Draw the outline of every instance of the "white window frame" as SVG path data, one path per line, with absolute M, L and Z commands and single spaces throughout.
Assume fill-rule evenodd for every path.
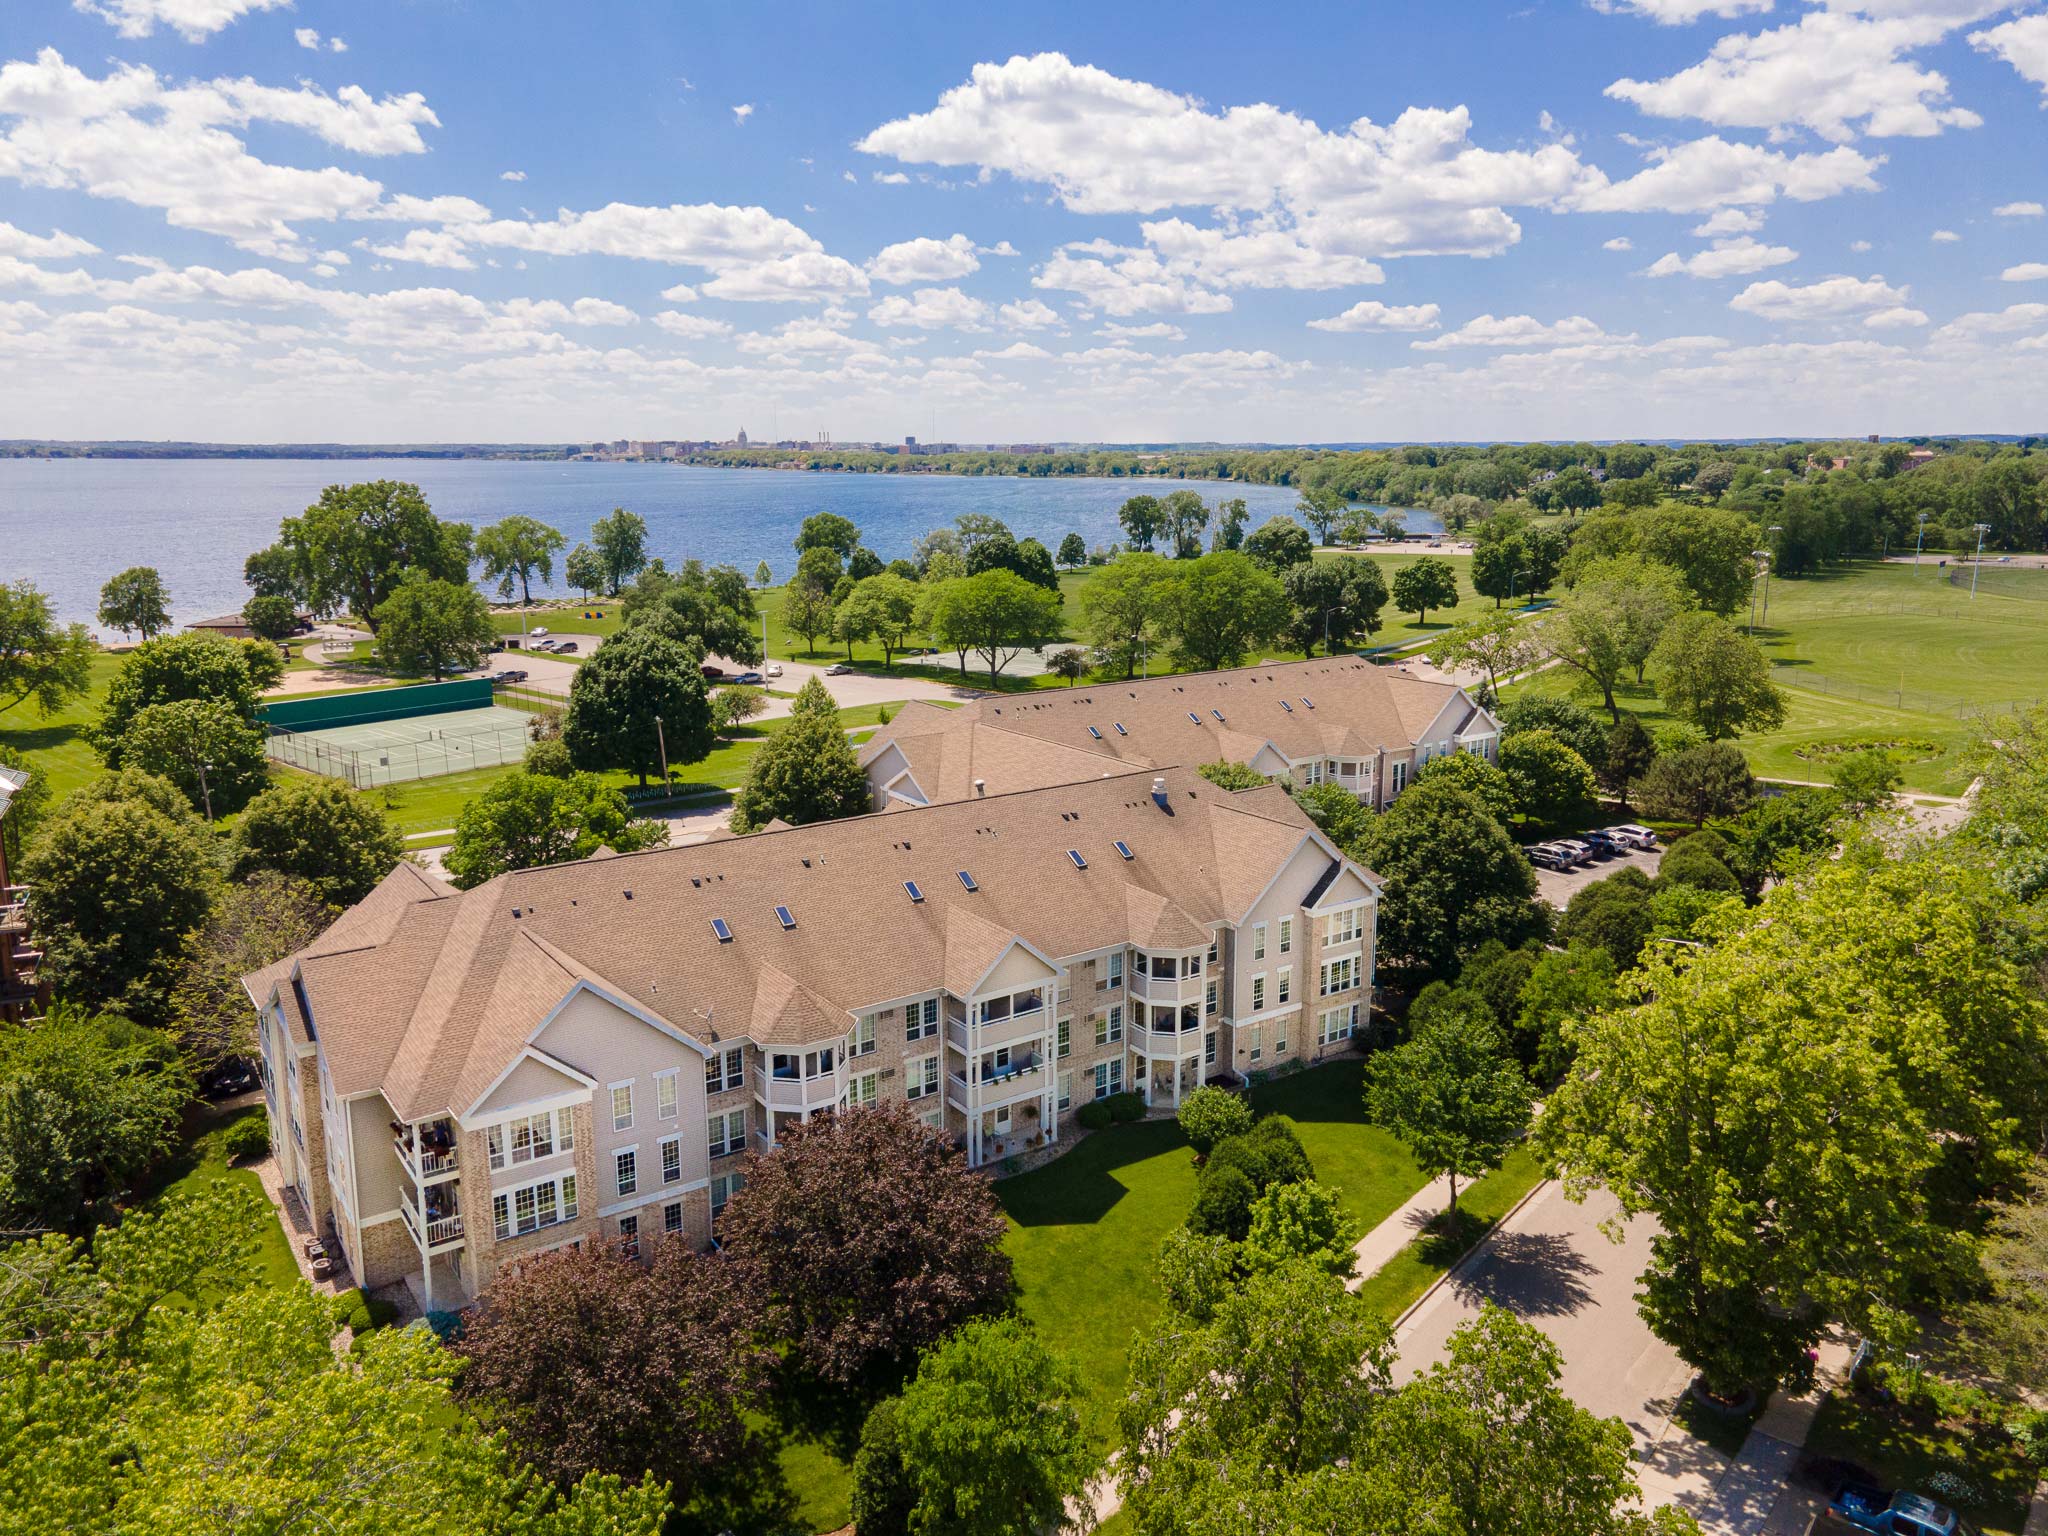
M 1060 1018 L 1056 1024 L 1056 1057 L 1063 1058 L 1071 1055 L 1071 1040 L 1072 1018 Z
M 706 1090 L 708 1094 L 736 1089 L 744 1085 L 744 1047 L 731 1047 L 721 1052 L 716 1050 L 706 1061 Z
M 744 1186 L 744 1176 L 739 1170 L 711 1178 L 709 1191 L 711 1215 L 714 1222 L 735 1194 Z
M 905 1037 L 907 1042 L 937 1036 L 939 1025 L 939 998 L 930 997 L 905 1005 Z
M 616 1194 L 621 1198 L 637 1193 L 637 1146 L 614 1150 L 614 1182 Z
M 914 1101 L 937 1095 L 940 1085 L 940 1058 L 937 1052 L 905 1060 L 904 1069 L 906 1086 L 905 1095 L 907 1100 Z
M 1124 956 L 1121 950 L 1109 955 L 1106 959 L 1105 977 L 1098 984 L 1098 990 L 1118 987 L 1123 984 L 1124 970 Z
M 551 1226 L 574 1220 L 577 1213 L 576 1174 L 572 1171 L 493 1192 L 493 1226 L 499 1240 L 503 1241 Z M 522 1228 L 518 1223 L 518 1195 L 533 1191 L 534 1223 Z M 546 1221 L 539 1221 L 539 1190 L 544 1187 L 550 1190 L 553 1215 Z
M 627 1214 L 617 1218 L 619 1231 L 618 1236 L 621 1252 L 626 1258 L 636 1260 L 640 1257 L 640 1243 L 637 1214 Z
M 1058 1074 L 1056 1107 L 1058 1112 L 1063 1112 L 1071 1108 L 1073 1081 L 1072 1071 Z
M 630 1130 L 634 1124 L 633 1083 L 628 1080 L 623 1082 L 609 1084 L 611 1116 L 614 1133 Z M 620 1096 L 623 1092 L 625 1100 L 622 1118 L 620 1105 Z
M 877 1049 L 876 1028 L 876 1015 L 866 1014 L 857 1019 L 853 1029 L 846 1038 L 846 1054 L 849 1059 L 854 1059 L 874 1053 Z
M 1292 966 L 1282 966 L 1277 969 L 1275 984 L 1275 1006 L 1286 1006 L 1291 999 Z
M 849 1076 L 846 1101 L 848 1108 L 861 1108 L 870 1107 L 879 1102 L 880 1094 L 879 1084 L 880 1076 L 879 1070 Z
M 674 1201 L 663 1205 L 663 1236 L 674 1236 L 681 1235 L 683 1228 L 683 1205 L 681 1201 Z
M 674 1069 L 655 1073 L 655 1083 L 657 1091 L 657 1117 L 664 1120 L 677 1118 L 679 1114 L 678 1072 Z
M 731 1155 L 744 1150 L 746 1110 L 742 1107 L 730 1111 L 714 1112 L 708 1117 L 709 1135 L 708 1145 L 709 1155 L 714 1158 Z
M 1321 968 L 1320 987 L 1319 995 L 1326 996 L 1353 988 L 1360 983 L 1360 967 L 1358 957 L 1346 956 L 1330 961 L 1324 962 Z
M 1255 1063 L 1263 1059 L 1263 1026 L 1253 1025 L 1249 1031 L 1249 1059 Z
M 1285 955 L 1292 951 L 1293 920 L 1290 916 L 1278 919 L 1277 936 L 1277 953 Z
M 661 1169 L 661 1181 L 664 1186 L 680 1182 L 682 1177 L 681 1140 L 679 1135 L 663 1138 L 658 1146 Z
M 1251 959 L 1256 961 L 1265 959 L 1267 936 L 1267 923 L 1262 922 L 1252 925 L 1252 940 Z
M 1263 1010 L 1266 1005 L 1266 975 L 1262 972 L 1251 975 L 1250 986 L 1251 1010 L 1255 1013 Z

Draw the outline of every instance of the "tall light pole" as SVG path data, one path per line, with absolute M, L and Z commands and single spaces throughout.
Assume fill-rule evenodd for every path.
M 213 813 L 211 809 L 210 792 L 207 777 L 207 769 L 209 765 L 201 760 L 197 765 L 205 811 L 206 819 L 209 823 L 213 820 Z
M 661 717 L 657 715 L 655 721 L 662 768 L 663 781 L 665 790 L 669 788 L 669 770 L 665 747 L 665 734 Z
M 1981 566 L 1984 535 L 1989 531 L 1990 525 L 1982 523 L 1977 523 L 1972 526 L 1978 535 L 1976 558 L 1973 564 L 1971 595 L 1973 599 L 1977 594 L 1978 573 Z
M 1928 514 L 1924 513 L 1918 514 L 1918 529 L 1916 537 L 1915 566 L 1919 566 L 1921 562 L 1921 550 L 1924 539 L 1924 530 Z
M 1750 602 L 1749 633 L 1753 639 L 1756 622 L 1757 592 L 1757 577 L 1767 569 L 1769 556 L 1767 551 L 1759 549 L 1752 551 L 1752 557 L 1756 564 L 1752 577 Z
M 1768 605 L 1771 570 L 1775 562 L 1775 541 L 1773 539 L 1771 553 L 1764 566 L 1763 621 L 1768 624 Z M 1766 531 L 1772 534 L 1777 534 L 1783 531 L 1781 525 L 1770 525 Z
M 1516 582 L 1520 575 L 1527 573 L 1525 568 L 1511 573 L 1510 590 L 1508 597 L 1509 606 L 1512 606 L 1514 602 Z

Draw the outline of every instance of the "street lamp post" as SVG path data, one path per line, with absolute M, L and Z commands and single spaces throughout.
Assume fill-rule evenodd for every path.
M 210 794 L 206 771 L 209 765 L 201 760 L 197 765 L 202 792 L 202 796 L 206 818 L 209 823 L 213 820 L 213 813 L 211 809 Z
M 1971 595 L 1973 599 L 1977 594 L 1978 573 L 1981 567 L 1984 535 L 1989 531 L 1990 524 L 1977 523 L 1972 526 L 1978 535 L 1976 558 L 1973 564 Z
M 1921 562 L 1921 551 L 1924 540 L 1924 530 L 1928 515 L 1924 512 L 1918 515 L 1918 529 L 1916 537 L 1915 566 L 1919 566 Z
M 664 789 L 669 787 L 669 770 L 665 747 L 665 734 L 661 717 L 656 716 L 657 736 L 661 760 Z
M 1772 541 L 1773 547 L 1764 567 L 1763 620 L 1767 625 L 1771 570 L 1775 562 L 1775 541 Z M 1767 528 L 1767 533 L 1776 534 L 1783 531 L 1781 525 L 1772 525 Z
M 1527 573 L 1526 568 L 1511 573 L 1510 588 L 1508 599 L 1510 607 L 1514 605 L 1516 583 L 1520 575 Z
M 1769 555 L 1766 550 L 1752 550 L 1752 558 L 1757 563 L 1752 575 L 1748 632 L 1753 638 L 1756 621 L 1757 593 L 1757 576 L 1763 573 L 1768 567 Z

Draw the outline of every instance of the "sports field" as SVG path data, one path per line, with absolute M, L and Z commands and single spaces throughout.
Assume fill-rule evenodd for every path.
M 342 779 L 359 789 L 520 762 L 527 746 L 529 713 L 494 705 L 391 720 L 273 732 L 268 741 L 269 755 L 279 762 Z

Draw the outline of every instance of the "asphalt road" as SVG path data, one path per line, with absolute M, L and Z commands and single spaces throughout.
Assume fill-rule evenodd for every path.
M 1587 885 L 1603 879 L 1625 867 L 1635 867 L 1652 879 L 1657 875 L 1663 849 L 1659 848 L 1646 851 L 1631 851 L 1622 855 L 1595 860 L 1590 864 L 1566 871 L 1536 868 L 1539 898 L 1561 911 L 1567 906 L 1573 894 Z

